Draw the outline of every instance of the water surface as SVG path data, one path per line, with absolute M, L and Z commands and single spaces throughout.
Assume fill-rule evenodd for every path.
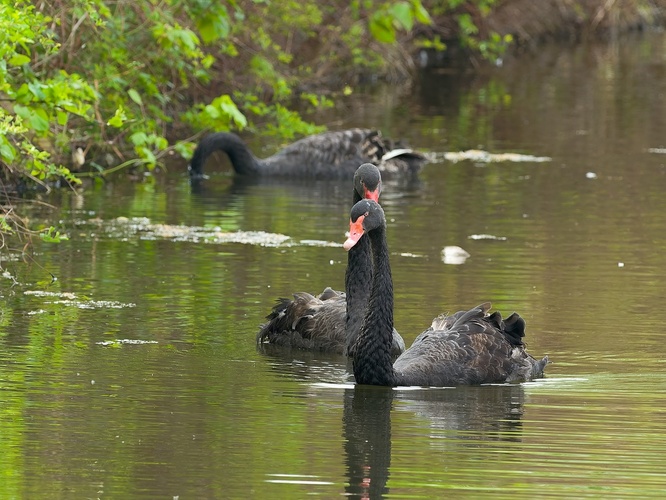
M 409 344 L 437 315 L 489 301 L 506 315 L 516 310 L 526 319 L 529 351 L 552 358 L 545 379 L 519 385 L 414 390 L 354 387 L 345 358 L 256 348 L 256 329 L 277 298 L 298 291 L 320 292 L 326 285 L 342 289 L 346 257 L 342 247 L 351 197 L 351 182 L 248 181 L 232 177 L 227 164 L 210 165 L 211 179 L 193 193 L 180 164 L 152 183 L 136 184 L 119 177 L 76 195 L 62 191 L 48 199 L 59 207 L 54 219 L 71 239 L 58 245 L 36 244 L 34 260 L 27 265 L 6 258 L 0 290 L 4 303 L 0 320 L 0 489 L 1 498 L 299 498 L 307 496 L 368 498 L 501 497 L 632 498 L 661 497 L 666 486 L 666 349 L 663 337 L 666 256 L 666 154 L 666 38 L 660 33 L 622 39 L 614 45 L 554 47 L 475 76 L 432 71 L 410 89 L 383 88 L 354 96 L 352 103 L 315 119 L 335 127 L 375 126 L 428 152 L 434 159 L 414 182 L 386 182 L 383 194 L 396 295 L 395 325 Z M 551 157 L 549 162 L 455 163 L 443 159 L 445 153 L 470 149 Z M 461 265 L 444 264 L 441 252 L 449 244 L 463 247 L 471 256 Z M 280 145 L 252 143 L 259 155 L 269 154 Z

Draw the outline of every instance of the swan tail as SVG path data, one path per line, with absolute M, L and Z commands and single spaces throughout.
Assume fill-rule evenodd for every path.
M 383 137 L 379 130 L 370 130 L 366 132 L 366 136 L 362 146 L 363 155 L 373 163 L 379 166 L 382 171 L 389 173 L 394 170 L 408 172 L 412 174 L 417 173 L 427 160 L 426 156 L 399 142 L 395 142 L 390 139 Z
M 525 336 L 525 330 L 526 324 L 524 319 L 518 314 L 514 312 L 510 316 L 503 320 L 500 311 L 496 311 L 491 314 L 484 317 L 483 320 L 492 327 L 500 331 L 511 346 L 520 346 L 524 345 L 522 338 Z M 490 303 L 484 303 L 473 310 L 484 309 L 486 313 L 490 307 Z
M 306 292 L 294 293 L 294 299 L 282 298 L 277 299 L 276 303 L 269 315 L 265 317 L 269 321 L 261 326 L 256 338 L 257 343 L 284 343 L 286 338 L 290 338 L 294 330 L 304 330 L 299 327 L 301 323 L 311 319 L 314 313 L 313 306 L 320 302 L 317 298 Z
M 293 295 L 293 299 L 280 298 L 267 318 L 268 322 L 261 326 L 256 338 L 258 344 L 266 343 L 298 349 L 343 353 L 345 345 L 345 294 L 334 290 L 327 288 L 317 297 L 305 292 L 298 292 Z
M 514 312 L 501 323 L 500 329 L 512 346 L 524 345 L 523 339 L 525 336 L 525 332 L 526 322 L 520 315 Z
M 404 160 L 409 162 L 413 161 L 418 162 L 424 162 L 427 160 L 426 156 L 421 153 L 408 148 L 398 148 L 389 151 L 382 155 L 381 161 L 386 161 L 391 160 L 395 158 L 400 158 Z
M 491 302 L 486 302 L 467 311 L 456 313 L 460 315 L 452 326 L 452 328 L 456 328 L 464 324 L 476 322 L 487 318 L 486 315 L 491 306 Z
M 487 302 L 467 311 L 460 311 L 450 316 L 441 315 L 434 319 L 429 330 L 444 331 L 463 328 L 471 333 L 475 333 L 483 330 L 488 326 L 502 333 L 511 346 L 524 346 L 524 341 L 526 324 L 524 319 L 518 314 L 514 312 L 504 320 L 498 310 L 491 314 L 487 314 L 491 307 L 491 303 Z

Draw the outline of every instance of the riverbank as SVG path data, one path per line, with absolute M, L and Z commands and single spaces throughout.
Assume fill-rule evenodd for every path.
M 541 0 L 537 2 L 530 0 L 506 0 L 496 7 L 485 20 L 488 29 L 503 35 L 510 34 L 516 42 L 516 48 L 526 44 L 556 40 L 578 40 L 590 37 L 613 38 L 628 32 L 658 26 L 663 26 L 666 20 L 666 0 L 641 1 L 637 0 L 624 1 L 610 0 Z
M 414 39 L 421 37 L 441 39 L 448 49 L 443 52 L 431 49 L 415 51 L 413 57 L 416 64 L 422 67 L 427 65 L 466 67 L 477 67 L 483 65 L 483 59 L 480 55 L 477 47 L 471 47 L 465 41 L 464 31 L 469 27 L 460 21 L 460 15 L 468 16 L 478 31 L 479 39 L 488 41 L 490 49 L 503 49 L 505 54 L 516 55 L 527 49 L 533 49 L 543 44 L 558 41 L 576 42 L 592 39 L 615 39 L 631 32 L 666 26 L 666 0 L 631 0 L 627 1 L 607 0 L 505 0 L 499 2 L 486 12 L 478 5 L 466 2 L 455 11 L 433 16 L 433 25 L 424 26 L 414 32 Z

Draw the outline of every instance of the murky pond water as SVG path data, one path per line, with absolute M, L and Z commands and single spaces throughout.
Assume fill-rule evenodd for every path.
M 476 77 L 432 72 L 410 91 L 385 90 L 317 119 L 333 126 L 379 126 L 389 136 L 402 136 L 436 158 L 413 183 L 386 183 L 383 193 L 396 294 L 396 326 L 409 344 L 437 314 L 490 301 L 503 312 L 519 311 L 527 320 L 530 352 L 551 357 L 546 379 L 520 385 L 414 390 L 354 387 L 343 357 L 256 349 L 255 332 L 277 298 L 298 291 L 320 292 L 327 285 L 342 289 L 346 257 L 341 247 L 348 218 L 351 183 L 246 182 L 232 177 L 222 165 L 199 192 L 192 192 L 184 173 L 175 168 L 153 185 L 111 181 L 75 196 L 65 191 L 49 199 L 60 207 L 56 217 L 72 239 L 59 245 L 38 244 L 33 265 L 3 261 L 0 342 L 0 498 L 286 498 L 351 496 L 368 498 L 503 497 L 632 498 L 661 497 L 666 487 L 666 343 L 664 339 L 666 280 L 666 37 L 663 33 L 623 39 L 615 45 L 552 48 Z M 444 160 L 444 153 L 470 149 L 551 157 L 552 161 L 491 163 Z M 472 255 L 461 265 L 444 264 L 441 249 L 457 244 Z M 278 145 L 263 145 L 266 155 Z

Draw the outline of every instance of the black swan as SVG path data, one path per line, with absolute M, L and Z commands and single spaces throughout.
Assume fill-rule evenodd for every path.
M 369 297 L 372 272 L 372 260 L 370 244 L 368 238 L 360 238 L 355 248 L 348 253 L 348 264 L 345 276 L 345 293 L 326 288 L 317 298 L 306 292 L 295 293 L 293 301 L 282 297 L 267 318 L 268 322 L 261 327 L 257 335 L 257 343 L 267 343 L 305 350 L 329 352 L 353 356 L 348 347 L 352 346 L 358 334 Z M 360 166 L 354 174 L 354 184 L 353 201 L 357 202 L 363 198 L 377 201 L 381 190 L 381 176 L 376 166 L 367 163 Z M 405 344 L 401 336 L 394 329 L 391 341 L 391 352 L 394 357 L 405 351 Z
M 416 174 L 427 160 L 424 155 L 407 148 L 395 148 L 392 141 L 382 137 L 380 131 L 359 128 L 342 131 L 328 132 L 303 138 L 291 144 L 270 157 L 263 159 L 256 158 L 239 136 L 232 133 L 223 132 L 210 134 L 202 139 L 195 150 L 189 168 L 191 179 L 196 180 L 204 178 L 203 167 L 206 160 L 212 153 L 218 150 L 224 151 L 228 156 L 237 174 L 251 176 L 275 176 L 326 179 L 337 179 L 351 178 L 358 166 L 365 162 L 373 162 L 384 174 Z
M 487 315 L 491 303 L 485 303 L 467 311 L 461 311 L 447 317 L 443 315 L 434 319 L 431 326 L 417 337 L 412 345 L 393 364 L 390 351 L 393 326 L 393 287 L 386 236 L 386 221 L 382 208 L 372 200 L 361 200 L 352 207 L 350 223 L 350 236 L 344 244 L 345 249 L 351 251 L 365 233 L 370 238 L 374 268 L 370 298 L 361 329 L 354 345 L 353 371 L 357 383 L 388 386 L 446 386 L 525 381 L 542 376 L 549 357 L 537 361 L 526 351 L 522 338 L 525 333 L 525 322 L 516 312 L 503 321 L 499 312 Z

